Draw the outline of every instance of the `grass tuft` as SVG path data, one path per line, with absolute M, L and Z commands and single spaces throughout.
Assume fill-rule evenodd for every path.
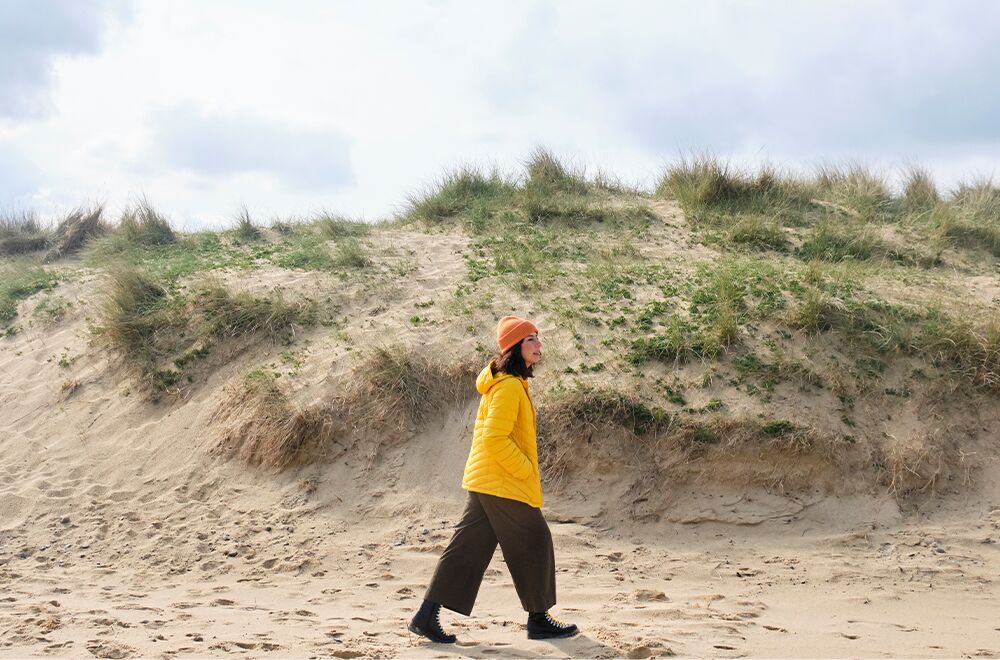
M 817 168 L 814 183 L 820 198 L 844 209 L 851 215 L 863 221 L 884 221 L 890 219 L 893 209 L 893 203 L 889 187 L 884 174 L 873 170 L 860 163 L 852 163 L 845 166 L 835 165 L 822 165 Z
M 241 242 L 248 243 L 260 240 L 262 236 L 261 230 L 253 220 L 246 206 L 242 206 L 236 217 L 236 220 L 233 232 L 237 241 Z
M 251 335 L 262 335 L 274 341 L 285 340 L 294 334 L 296 326 L 315 324 L 315 306 L 301 302 L 291 303 L 284 301 L 279 295 L 263 297 L 244 292 L 232 293 L 218 282 L 210 282 L 196 293 L 195 305 L 203 314 L 207 323 L 204 333 L 216 337 L 235 337 Z
M 231 293 L 218 282 L 210 282 L 199 288 L 189 297 L 177 292 L 171 294 L 164 285 L 137 268 L 118 267 L 109 273 L 101 313 L 101 327 L 96 330 L 111 349 L 137 376 L 140 383 L 155 392 L 167 389 L 179 382 L 183 372 L 162 365 L 171 364 L 181 370 L 195 358 L 208 355 L 212 343 L 227 339 L 264 337 L 274 341 L 287 340 L 294 334 L 296 327 L 316 323 L 315 305 L 311 303 L 287 303 L 278 296 L 256 296 L 246 293 Z
M 316 461 L 335 441 L 335 419 L 331 410 L 316 406 L 306 408 L 292 404 L 278 385 L 273 373 L 258 369 L 249 373 L 240 383 L 227 386 L 227 396 L 216 411 L 213 421 L 217 422 L 220 431 L 213 449 L 214 453 L 237 459 L 246 464 L 259 468 L 279 470 Z
M 119 222 L 118 232 L 127 243 L 136 246 L 145 246 L 162 245 L 172 243 L 176 240 L 176 235 L 169 223 L 150 203 L 145 197 L 125 210 Z
M 525 163 L 526 173 L 525 191 L 531 191 L 535 196 L 560 192 L 579 195 L 586 195 L 589 188 L 583 173 L 570 171 L 555 154 L 543 147 L 536 147 Z
M 463 214 L 468 214 L 492 216 L 498 206 L 508 203 L 514 198 L 517 189 L 513 182 L 496 171 L 486 174 L 474 167 L 466 166 L 448 174 L 436 185 L 424 193 L 410 196 L 404 216 L 407 220 L 435 223 L 454 218 Z
M 468 360 L 447 365 L 439 363 L 428 355 L 402 345 L 388 345 L 374 347 L 362 357 L 355 369 L 348 395 L 350 415 L 356 424 L 372 429 L 387 428 L 401 430 L 420 424 L 430 416 L 439 412 L 445 405 L 475 396 L 474 379 L 479 363 Z
M 138 269 L 119 268 L 109 272 L 104 300 L 101 309 L 102 322 L 101 335 L 111 348 L 128 363 L 138 366 L 142 375 L 155 373 L 157 336 L 178 322 L 168 303 L 168 293 L 164 287 Z
M 50 261 L 77 252 L 91 241 L 104 235 L 108 232 L 108 225 L 103 219 L 103 205 L 98 205 L 90 209 L 80 208 L 71 212 L 58 224 L 54 233 L 54 244 L 46 256 L 46 260 Z
M 727 238 L 731 244 L 762 250 L 772 250 L 781 252 L 788 249 L 789 243 L 785 233 L 776 221 L 760 216 L 753 216 L 745 217 L 735 223 L 729 230 Z
M 315 217 L 314 221 L 321 236 L 329 240 L 336 240 L 346 238 L 358 238 L 367 235 L 371 227 L 369 223 L 353 220 L 326 212 L 322 212 Z
M 741 170 L 707 153 L 689 157 L 685 157 L 668 166 L 656 188 L 656 196 L 676 199 L 683 209 L 697 221 L 706 219 L 704 212 L 715 209 L 733 212 L 753 212 L 771 216 L 784 212 L 791 205 L 800 203 L 804 193 L 800 182 L 766 165 L 755 172 Z
M 0 215 L 0 256 L 18 255 L 43 250 L 48 246 L 51 239 L 47 232 L 40 225 L 35 214 L 29 211 L 4 214 Z
M 358 240 L 353 238 L 349 238 L 337 242 L 332 262 L 335 268 L 358 269 L 366 268 L 371 265 L 371 260 L 366 253 L 364 248 Z
M 924 168 L 917 166 L 911 166 L 906 172 L 904 181 L 905 183 L 903 199 L 903 204 L 906 210 L 912 212 L 927 212 L 940 202 L 940 196 L 930 172 Z

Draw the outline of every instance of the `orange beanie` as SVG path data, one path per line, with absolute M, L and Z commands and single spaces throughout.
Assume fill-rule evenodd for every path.
M 538 329 L 534 324 L 527 320 L 514 316 L 505 316 L 498 322 L 497 331 L 497 342 L 501 353 L 505 353 L 516 344 L 532 333 L 537 333 Z

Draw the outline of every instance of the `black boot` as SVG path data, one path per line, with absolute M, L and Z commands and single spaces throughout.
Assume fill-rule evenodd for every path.
M 433 642 L 447 644 L 456 643 L 456 635 L 446 633 L 442 630 L 439 617 L 441 605 L 425 599 L 420 608 L 408 626 L 409 631 L 427 638 Z
M 573 636 L 578 633 L 578 627 L 574 624 L 569 624 L 563 623 L 550 616 L 548 612 L 542 612 L 540 613 L 530 613 L 528 619 L 527 627 L 528 633 L 528 638 L 534 640 L 545 639 L 564 638 Z

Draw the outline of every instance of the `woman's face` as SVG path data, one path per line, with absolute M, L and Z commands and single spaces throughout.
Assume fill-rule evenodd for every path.
M 525 338 L 521 345 L 521 355 L 526 365 L 530 367 L 538 363 L 542 357 L 541 351 L 542 347 L 541 341 L 536 333 L 532 333 Z

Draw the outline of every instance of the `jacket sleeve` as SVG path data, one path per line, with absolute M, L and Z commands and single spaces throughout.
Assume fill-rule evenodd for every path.
M 485 451 L 516 479 L 523 480 L 532 475 L 531 462 L 511 438 L 518 412 L 521 386 L 512 378 L 498 384 L 489 404 L 481 438 Z

